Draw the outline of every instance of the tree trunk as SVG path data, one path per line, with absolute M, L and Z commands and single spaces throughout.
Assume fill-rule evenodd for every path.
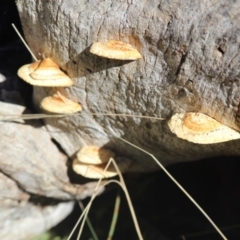
M 180 139 L 170 132 L 166 121 L 138 118 L 101 116 L 101 113 L 114 113 L 157 116 L 168 120 L 174 113 L 194 111 L 204 113 L 224 124 L 239 130 L 238 109 L 240 99 L 238 95 L 239 85 L 239 29 L 238 25 L 240 16 L 238 12 L 240 1 L 173 1 L 153 1 L 149 2 L 141 1 L 85 1 L 77 2 L 73 0 L 59 1 L 48 3 L 42 0 L 38 1 L 28 0 L 17 3 L 26 39 L 36 56 L 51 57 L 75 82 L 74 87 L 64 89 L 67 96 L 72 99 L 81 103 L 84 110 L 80 116 L 58 120 L 54 119 L 45 120 L 46 125 L 52 133 L 53 138 L 59 143 L 70 157 L 84 145 L 108 146 L 122 156 L 132 159 L 132 171 L 145 171 L 154 170 L 158 168 L 151 158 L 142 152 L 123 142 L 116 137 L 120 136 L 153 154 L 164 164 L 197 159 L 216 155 L 239 154 L 238 141 L 209 145 L 197 145 Z M 129 43 L 138 49 L 143 56 L 143 60 L 127 62 L 101 58 L 89 53 L 89 46 L 96 41 L 104 41 L 114 39 Z M 34 91 L 35 104 L 39 106 L 39 101 L 53 90 L 36 87 Z
M 14 139 L 21 139 L 25 131 L 31 134 L 24 139 L 24 147 L 10 149 L 11 134 L 5 129 L 1 130 L 6 138 L 0 145 L 5 148 L 0 158 L 3 163 L 1 170 L 17 182 L 22 188 L 31 193 L 63 199 L 71 199 L 84 197 L 83 191 L 84 186 L 80 189 L 70 183 L 67 175 L 66 158 L 51 141 L 52 137 L 61 147 L 68 157 L 72 158 L 81 147 L 87 145 L 106 146 L 115 151 L 118 157 L 125 157 L 132 161 L 129 171 L 143 172 L 157 170 L 158 166 L 150 156 L 119 139 L 121 137 L 154 155 L 165 165 L 183 161 L 195 160 L 212 156 L 225 155 L 240 155 L 239 140 L 216 144 L 199 145 L 180 139 L 170 131 L 167 122 L 173 114 L 183 112 L 201 112 L 236 130 L 240 129 L 240 113 L 238 91 L 240 87 L 239 78 L 239 42 L 240 1 L 134 1 L 86 1 L 64 0 L 49 1 L 41 0 L 18 0 L 17 4 L 26 40 L 37 58 L 49 57 L 65 71 L 74 81 L 74 86 L 62 89 L 34 87 L 34 101 L 37 107 L 43 98 L 59 90 L 71 99 L 82 104 L 83 110 L 79 116 L 71 116 L 63 118 L 49 118 L 44 120 L 48 133 L 41 127 L 30 124 L 26 126 L 19 123 L 7 123 L 8 128 L 19 126 L 21 131 Z M 136 61 L 123 61 L 101 58 L 90 53 L 89 48 L 92 43 L 117 39 L 135 46 L 141 53 L 143 58 Z M 28 159 L 29 166 L 16 163 L 17 167 L 11 167 L 15 159 L 26 159 L 19 150 L 28 148 L 35 149 L 34 156 Z M 123 116 L 119 117 L 100 115 L 104 113 L 152 116 L 165 118 L 162 120 Z M 11 162 L 3 159 L 11 153 Z M 46 156 L 42 157 L 44 147 L 47 147 Z M 36 138 L 34 134 L 42 134 L 43 138 Z M 62 176 L 58 180 L 56 176 Z M 34 185 L 29 184 L 34 181 Z

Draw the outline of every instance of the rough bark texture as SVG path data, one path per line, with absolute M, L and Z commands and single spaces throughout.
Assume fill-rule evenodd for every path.
M 231 154 L 238 155 L 240 151 L 237 147 L 239 141 L 210 145 L 196 145 L 180 139 L 171 133 L 167 125 L 167 121 L 161 121 L 137 118 L 96 116 L 91 113 L 118 113 L 157 116 L 168 119 L 175 113 L 191 111 L 204 113 L 233 128 L 239 129 L 239 119 L 238 115 L 239 99 L 238 95 L 239 85 L 239 11 L 240 1 L 161 1 L 85 1 L 65 0 L 52 2 L 27 0 L 17 2 L 25 36 L 31 48 L 37 56 L 44 55 L 51 58 L 75 80 L 75 86 L 64 90 L 66 95 L 82 104 L 84 109 L 80 116 L 58 120 L 49 118 L 45 122 L 52 135 L 70 157 L 84 145 L 109 146 L 120 155 L 132 159 L 132 171 L 147 171 L 157 169 L 157 165 L 144 153 L 120 141 L 116 136 L 120 136 L 153 154 L 165 164 L 197 159 L 217 155 Z M 95 41 L 105 41 L 110 39 L 120 40 L 134 45 L 143 55 L 143 60 L 129 62 L 110 60 L 94 56 L 89 51 L 89 46 Z M 36 106 L 44 96 L 56 91 L 52 89 L 34 88 L 34 95 Z
M 83 145 L 107 146 L 114 150 L 118 156 L 133 160 L 129 171 L 150 171 L 158 169 L 152 158 L 139 150 L 121 141 L 118 137 L 122 137 L 153 154 L 165 165 L 182 161 L 186 161 L 221 155 L 240 155 L 239 140 L 211 145 L 198 145 L 177 138 L 168 128 L 167 121 L 174 113 L 194 111 L 205 113 L 226 125 L 235 129 L 240 130 L 239 68 L 240 18 L 240 1 L 155 1 L 133 1 L 94 0 L 86 1 L 64 0 L 49 1 L 43 0 L 18 0 L 17 5 L 26 39 L 30 47 L 38 58 L 50 57 L 76 82 L 72 88 L 58 89 L 70 98 L 81 103 L 84 109 L 81 115 L 59 119 L 55 118 L 45 120 L 45 127 L 39 122 L 5 122 L 0 125 L 0 147 L 0 188 L 5 190 L 1 192 L 1 207 L 5 207 L 4 214 L 8 216 L 11 226 L 19 225 L 14 218 L 19 214 L 27 221 L 45 210 L 28 200 L 34 195 L 71 201 L 65 204 L 59 203 L 52 208 L 52 213 L 62 207 L 65 209 L 45 226 L 45 230 L 67 215 L 72 206 L 71 200 L 88 196 L 92 192 L 94 185 L 90 183 L 85 185 L 73 185 L 69 179 L 68 172 L 72 170 L 68 162 Z M 119 40 L 132 44 L 144 55 L 142 60 L 126 62 L 101 58 L 90 54 L 89 48 L 93 42 L 110 40 Z M 25 111 L 24 107 L 5 103 L 0 104 L 0 115 L 19 114 Z M 141 118 L 102 116 L 101 113 L 113 113 L 157 116 L 167 119 L 163 121 Z M 54 93 L 57 89 L 34 87 L 34 100 L 37 107 L 44 96 Z M 0 221 L 0 233 L 1 239 L 11 232 L 2 217 Z M 1 91 L 1 100 L 13 96 L 13 92 Z M 56 140 L 67 155 L 62 154 L 51 139 Z M 25 231 L 26 235 L 18 238 L 23 239 L 33 233 Z M 9 183 L 9 192 L 5 191 L 7 186 L 1 183 Z M 16 235 L 8 236 L 12 239 L 17 239 Z M 39 221 L 46 221 L 41 216 Z

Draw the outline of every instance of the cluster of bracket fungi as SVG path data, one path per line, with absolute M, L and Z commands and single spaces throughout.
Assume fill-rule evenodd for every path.
M 74 83 L 72 79 L 60 69 L 60 67 L 49 58 L 44 58 L 43 60 L 39 60 L 33 63 L 22 66 L 18 71 L 18 76 L 31 85 L 45 87 L 55 87 L 59 88 L 72 86 Z M 79 151 L 76 158 L 73 162 L 73 170 L 77 173 L 85 177 L 98 179 L 99 178 L 106 178 L 116 176 L 117 172 L 111 164 L 106 171 L 103 170 L 110 159 L 115 157 L 115 155 L 111 150 L 94 146 L 84 146 Z M 122 60 L 136 60 L 143 57 L 138 51 L 129 44 L 118 41 L 109 41 L 105 43 L 98 42 L 93 44 L 90 49 L 90 53 L 106 58 Z M 82 107 L 79 103 L 75 102 L 64 96 L 57 90 L 52 96 L 48 96 L 41 100 L 40 106 L 43 110 L 49 113 L 68 114 L 72 114 L 81 111 Z M 125 172 L 128 168 L 131 162 L 125 158 L 123 162 L 119 157 L 114 160 L 117 164 L 120 171 Z
M 189 113 L 178 113 L 172 116 L 168 123 L 170 130 L 180 138 L 199 144 L 209 144 L 222 142 L 240 138 L 240 133 L 220 123 L 214 119 L 202 113 L 197 113 L 191 112 Z M 18 71 L 18 76 L 30 84 L 35 86 L 50 87 L 68 87 L 73 85 L 74 83 L 71 78 L 62 71 L 58 65 L 53 62 L 50 58 L 45 58 L 31 64 L 23 65 Z M 77 158 L 73 162 L 73 170 L 77 173 L 88 178 L 107 178 L 117 175 L 117 171 L 111 166 L 105 171 L 103 171 L 107 163 L 110 159 L 115 157 L 115 154 L 109 149 L 92 146 L 83 146 L 77 154 Z M 106 58 L 122 60 L 136 60 L 142 58 L 141 54 L 129 44 L 118 41 L 107 41 L 109 42 L 102 43 L 98 42 L 93 44 L 90 49 L 90 53 Z M 82 110 L 82 106 L 64 96 L 61 93 L 57 92 L 52 96 L 45 97 L 40 103 L 40 107 L 47 112 L 54 113 L 72 114 Z M 119 161 L 115 159 L 121 172 L 126 171 L 130 164 L 129 160 Z

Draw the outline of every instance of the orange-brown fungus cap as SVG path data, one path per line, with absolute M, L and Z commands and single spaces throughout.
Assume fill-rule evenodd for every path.
M 96 55 L 103 57 L 112 59 L 125 60 L 134 60 L 142 58 L 142 56 L 139 52 L 139 51 L 134 48 L 129 44 L 118 41 L 110 40 L 112 41 L 104 42 L 97 42 L 92 45 L 90 49 L 90 52 Z
M 73 169 L 76 173 L 81 175 L 87 178 L 97 179 L 104 178 L 108 178 L 113 177 L 117 175 L 117 172 L 115 168 L 112 163 L 110 165 L 106 171 L 104 171 L 105 166 L 106 168 L 107 163 L 104 163 L 96 165 L 86 164 L 79 162 L 79 160 L 78 159 L 74 159 L 72 167 L 73 167 Z M 130 160 L 128 159 L 116 159 L 115 161 L 121 173 L 122 173 L 126 172 L 130 165 Z
M 212 118 L 204 114 L 200 113 L 179 113 L 181 114 L 176 114 L 170 119 L 168 123 L 170 130 L 174 133 L 180 138 L 187 140 L 191 142 L 202 144 L 207 144 L 218 143 L 232 140 L 240 138 L 240 133 L 224 125 Z
M 82 110 L 82 108 L 80 104 L 73 101 L 65 97 L 60 94 L 55 94 L 52 96 L 46 97 L 41 101 L 40 106 L 43 109 L 49 112 L 55 113 L 59 113 L 68 114 L 74 113 Z
M 105 148 L 101 148 L 94 146 L 85 146 L 81 148 L 77 154 L 77 158 L 80 162 L 88 164 L 101 164 L 109 161 L 111 159 L 109 158 L 114 158 L 115 154 L 110 150 Z
M 25 81 L 32 85 L 39 86 L 45 86 L 49 87 L 54 86 L 71 86 L 73 85 L 73 81 L 62 71 L 61 71 L 60 67 L 56 64 L 49 58 L 45 58 L 42 60 L 40 60 L 33 63 L 22 66 L 18 71 L 18 76 L 21 78 Z

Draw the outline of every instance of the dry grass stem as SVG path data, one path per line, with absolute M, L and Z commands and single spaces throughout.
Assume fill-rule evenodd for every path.
M 16 32 L 25 46 L 35 61 L 37 61 L 37 59 L 27 44 L 23 38 L 20 33 L 17 29 L 13 23 L 12 25 L 13 27 Z
M 143 152 L 151 157 L 156 163 L 167 175 L 177 186 L 189 199 L 199 210 L 211 224 L 219 234 L 222 238 L 222 239 L 227 240 L 227 238 L 208 215 L 201 207 L 191 196 L 178 182 L 167 170 L 155 157 L 154 155 L 150 153 L 130 142 L 120 137 L 115 135 L 107 129 L 103 128 L 105 131 L 116 137 L 122 141 Z M 77 113 L 73 114 L 56 114 L 52 115 L 46 114 L 27 114 L 16 116 L 2 116 L 5 118 L 3 119 L 0 118 L 0 121 L 12 121 L 22 119 L 40 119 L 54 117 L 58 118 L 59 117 L 76 116 L 82 114 L 80 113 Z M 92 115 L 113 116 L 135 117 L 144 118 L 148 118 L 158 120 L 164 120 L 164 119 L 156 117 L 152 117 L 136 115 L 117 114 L 107 113 L 98 113 L 96 114 L 92 114 Z M 101 179 L 98 181 L 100 181 L 97 186 L 99 186 Z M 6 117 L 10 117 L 7 120 Z M 119 176 L 121 180 L 121 175 L 119 175 Z
M 119 139 L 136 148 L 145 153 L 153 158 L 153 159 L 158 165 L 167 175 L 177 186 L 187 197 L 199 210 L 205 217 L 215 229 L 219 234 L 222 238 L 222 239 L 227 240 L 226 236 L 225 236 L 222 232 L 208 215 L 201 207 L 191 196 L 181 185 L 168 171 L 158 160 L 154 155 L 137 146 L 126 140 L 120 137 L 118 137 Z M 110 133 L 111 132 L 106 129 L 105 130 Z
M 60 118 L 65 117 L 78 116 L 82 114 L 83 113 L 76 113 L 72 114 L 32 114 L 14 115 L 0 115 L 0 121 L 7 122 L 13 121 L 21 119 L 22 120 L 29 120 L 51 118 Z M 157 120 L 165 120 L 164 118 L 148 116 L 124 114 L 105 113 L 89 113 L 92 114 L 94 116 L 105 116 L 122 117 L 141 118 Z
M 116 197 L 114 209 L 113 214 L 112 220 L 110 228 L 108 235 L 108 236 L 107 240 L 112 240 L 112 236 L 113 237 L 116 226 L 117 221 L 119 212 L 120 204 L 121 200 L 119 192 Z
M 131 200 L 127 189 L 123 178 L 121 173 L 117 165 L 114 160 L 115 159 L 110 159 L 104 170 L 105 171 L 107 170 L 111 163 L 113 164 L 116 169 L 117 172 L 120 179 L 120 181 L 114 180 L 109 180 L 105 183 L 102 185 L 105 186 L 111 183 L 115 183 L 119 185 L 123 190 L 125 194 L 130 210 L 133 220 L 136 231 L 139 239 L 142 240 L 143 240 L 143 237 L 141 233 L 139 225 L 137 219 Z M 76 229 L 81 220 L 83 219 L 83 220 L 80 227 L 79 233 L 77 239 L 80 239 L 87 216 L 93 202 L 93 201 L 97 195 L 99 186 L 103 178 L 100 178 L 98 181 L 94 191 L 89 202 L 83 211 L 77 222 L 69 236 L 67 240 L 70 240 L 71 236 L 72 238 L 73 233 Z
M 87 218 L 86 221 L 90 231 L 94 240 L 99 240 L 99 239 L 93 227 L 89 218 Z M 81 210 L 84 211 L 84 206 L 82 202 L 82 201 L 79 200 L 78 203 Z
M 227 240 L 225 236 L 207 214 L 199 205 L 181 185 L 177 181 L 166 169 L 155 157 L 154 155 L 137 146 L 126 140 L 120 137 L 114 136 L 126 143 L 150 156 L 167 175 L 200 211 L 212 225 L 222 238 L 222 239 Z M 126 196 L 132 216 L 137 233 L 140 240 L 144 240 L 143 239 L 137 220 L 126 186 L 121 173 L 119 170 L 117 165 L 113 159 L 111 159 L 104 170 L 105 171 L 112 162 L 117 171 L 119 176 L 120 181 L 114 180 L 110 180 L 105 183 L 104 186 L 111 183 L 116 183 L 120 185 L 124 192 Z M 3 116 L 2 120 L 0 115 L 0 121 L 12 121 L 22 119 L 26 120 L 33 119 L 56 118 L 71 116 L 77 116 L 82 113 L 76 113 L 74 114 L 56 114 L 52 115 L 46 114 L 29 114 L 14 116 Z M 78 237 L 79 240 L 80 238 L 87 215 L 90 209 L 92 203 L 96 196 L 97 196 L 98 188 L 103 178 L 100 178 L 97 184 L 94 192 L 87 206 L 83 211 L 76 224 L 69 236 L 68 239 L 69 240 L 78 225 L 83 218 Z M 137 118 L 145 118 L 159 120 L 164 120 L 163 118 L 146 116 L 136 115 L 123 114 L 101 113 L 92 113 L 92 115 L 96 116 L 100 115 L 105 116 L 117 116 Z M 37 59 L 32 52 L 16 28 L 13 23 L 12 25 L 15 30 L 34 59 L 37 60 Z M 108 130 L 104 128 L 109 134 L 115 135 Z

